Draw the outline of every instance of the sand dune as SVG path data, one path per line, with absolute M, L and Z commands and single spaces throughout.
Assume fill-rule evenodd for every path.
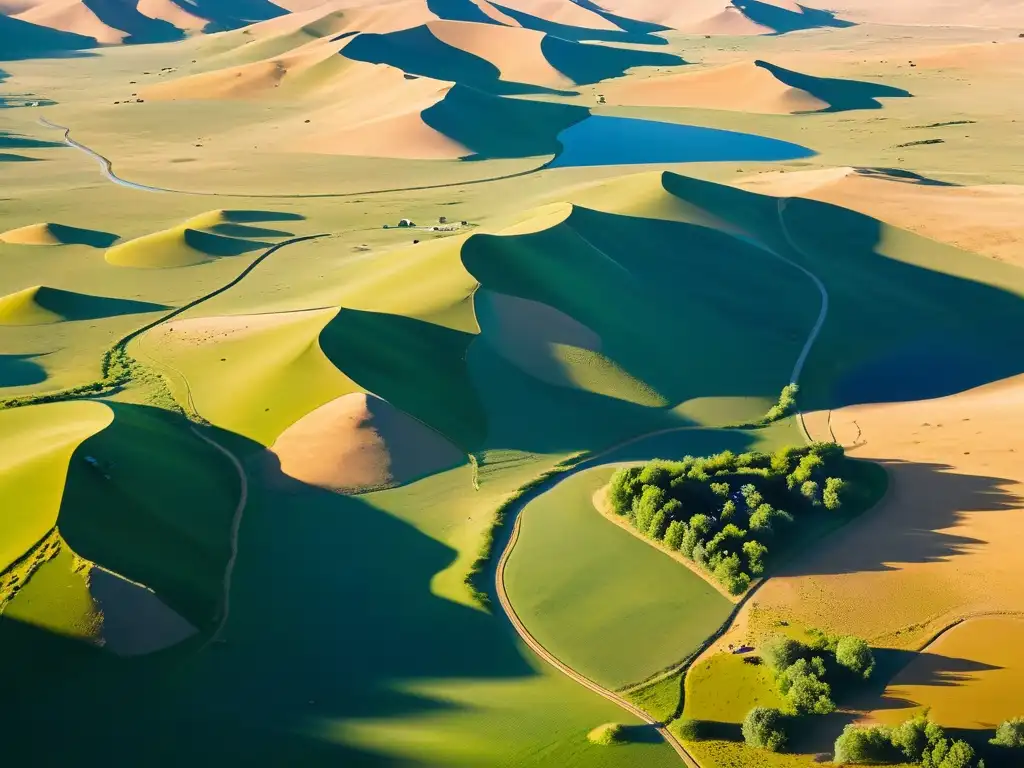
M 603 0 L 599 4 L 608 11 L 620 16 L 650 22 L 691 34 L 730 35 L 754 35 L 786 32 L 821 27 L 849 25 L 840 18 L 835 18 L 832 13 L 789 0 L 746 0 L 740 3 L 727 0 L 694 0 L 684 3 L 667 3 L 660 0 Z
M 602 85 L 601 91 L 609 104 L 636 106 L 686 107 L 753 112 L 767 114 L 789 114 L 827 109 L 828 104 L 805 91 L 782 83 L 767 70 L 749 62 L 742 62 L 708 70 L 657 76 L 646 79 L 626 79 Z
M 894 170 L 861 168 L 837 168 L 791 173 L 767 173 L 741 180 L 739 186 L 771 195 L 807 197 L 852 209 L 929 238 L 1000 260 L 1024 266 L 1024 187 L 1010 185 L 963 187 L 933 183 L 908 173 Z
M 165 268 L 182 267 L 200 264 L 214 258 L 237 256 L 270 247 L 273 243 L 254 238 L 265 236 L 275 237 L 288 236 L 289 232 L 254 227 L 238 223 L 236 214 L 255 214 L 241 217 L 243 221 L 261 222 L 259 212 L 234 212 L 217 210 L 196 216 L 180 225 L 132 239 L 109 248 L 105 255 L 106 262 L 116 266 L 142 268 Z
M 505 8 L 521 11 L 548 22 L 589 29 L 619 31 L 616 25 L 602 16 L 587 9 L 578 4 L 561 0 L 504 0 L 500 3 L 492 3 L 499 11 Z
M 121 315 L 159 311 L 167 308 L 158 304 L 79 293 L 43 286 L 33 286 L 0 298 L 0 326 L 42 325 L 66 321 L 88 320 Z
M 88 36 L 103 44 L 166 42 L 183 38 L 187 33 L 219 31 L 236 28 L 286 14 L 285 10 L 272 3 L 255 0 L 231 3 L 230 8 L 220 0 L 191 0 L 188 4 L 167 0 L 130 0 L 119 2 L 87 2 L 83 0 L 37 0 L 27 3 L 16 0 L 0 7 L 0 12 L 15 14 L 18 19 L 49 29 Z
M 398 485 L 463 463 L 464 455 L 442 436 L 376 396 L 353 392 L 335 399 L 304 417 L 283 432 L 270 449 L 280 462 L 281 471 L 286 475 L 311 485 L 339 493 L 354 493 Z
M 886 0 L 830 0 L 828 6 L 844 17 L 854 21 L 893 24 L 926 25 L 960 25 L 976 27 L 1003 27 L 1016 28 L 1024 24 L 1024 7 L 1016 0 L 985 0 L 972 4 L 965 4 L 959 0 L 913 0 L 909 2 L 890 2 Z
M 11 244 L 44 246 L 61 245 L 87 245 L 92 247 L 101 248 L 111 246 L 119 237 L 114 234 L 48 222 L 29 225 L 0 233 L 0 241 Z

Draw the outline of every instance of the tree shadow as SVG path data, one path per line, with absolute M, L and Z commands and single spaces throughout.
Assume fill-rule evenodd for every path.
M 1019 509 L 1023 500 L 1018 495 L 1007 490 L 1014 482 L 1007 479 L 956 474 L 952 466 L 891 461 L 878 462 L 891 474 L 888 502 L 865 514 L 834 535 L 826 557 L 813 552 L 790 561 L 778 574 L 783 576 L 865 573 L 897 570 L 906 565 L 942 562 L 974 550 L 985 544 L 980 540 L 947 531 L 969 515 L 991 512 L 1004 512 Z
M 646 45 L 667 45 L 667 40 L 651 33 L 657 30 L 649 29 L 643 22 L 632 22 L 629 29 L 606 30 L 581 27 L 553 22 L 498 3 L 492 3 L 493 6 L 525 28 L 539 31 L 564 40 L 577 42 L 592 41 Z
M 495 95 L 552 94 L 566 95 L 572 93 L 527 84 L 503 81 L 498 68 L 487 60 L 447 44 L 435 37 L 426 24 L 403 30 L 387 33 L 362 33 L 353 38 L 339 53 L 342 57 L 373 64 L 386 64 L 409 74 L 455 83 Z
M 784 34 L 790 32 L 820 28 L 847 28 L 856 25 L 852 22 L 837 18 L 834 12 L 812 8 L 798 4 L 799 13 L 761 0 L 732 0 L 732 5 L 739 9 L 752 21 L 773 30 L 774 34 Z
M 783 68 L 762 60 L 755 60 L 754 65 L 766 70 L 778 80 L 788 86 L 805 91 L 819 100 L 829 104 L 825 108 L 798 113 L 798 114 L 821 113 L 831 113 L 864 109 L 880 109 L 884 106 L 877 99 L 882 98 L 913 97 L 911 93 L 903 89 L 877 83 L 834 78 L 822 78 Z

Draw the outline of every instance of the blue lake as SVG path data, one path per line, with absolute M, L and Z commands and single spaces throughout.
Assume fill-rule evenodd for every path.
M 576 167 L 606 165 L 665 164 L 671 163 L 739 161 L 781 161 L 810 157 L 816 153 L 801 145 L 751 134 L 725 130 L 640 119 L 593 115 L 561 132 L 557 137 L 564 149 L 548 167 Z

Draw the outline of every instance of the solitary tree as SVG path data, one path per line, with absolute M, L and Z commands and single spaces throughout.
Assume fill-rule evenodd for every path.
M 835 654 L 836 661 L 842 666 L 861 676 L 866 679 L 870 677 L 875 667 L 875 662 L 872 651 L 865 641 L 852 635 L 840 639 L 836 645 Z

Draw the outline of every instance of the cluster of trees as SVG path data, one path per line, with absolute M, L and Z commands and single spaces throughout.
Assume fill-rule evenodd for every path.
M 754 578 L 764 574 L 770 545 L 785 533 L 797 517 L 822 509 L 835 511 L 841 508 L 847 489 L 842 475 L 844 456 L 842 447 L 831 443 L 814 443 L 808 446 L 783 448 L 772 454 L 754 452 L 737 454 L 727 451 L 705 458 L 686 457 L 679 461 L 654 460 L 642 466 L 619 469 L 611 480 L 609 499 L 614 513 L 626 517 L 639 532 L 694 561 L 733 594 L 743 594 Z
M 763 658 L 773 671 L 780 690 L 788 705 L 789 714 L 775 708 L 757 707 L 749 711 L 741 727 L 744 740 L 749 746 L 774 751 L 783 751 L 787 740 L 786 727 L 792 715 L 824 715 L 835 711 L 836 707 L 833 697 L 833 684 L 869 679 L 875 668 L 873 652 L 865 641 L 853 636 L 835 637 L 812 629 L 810 642 L 806 643 L 784 636 L 778 636 L 768 641 L 763 650 Z
M 989 743 L 995 746 L 1016 749 L 1024 749 L 1024 717 L 1016 717 L 1007 720 L 1000 724 L 996 731 L 995 737 Z
M 941 727 L 929 720 L 926 715 L 920 715 L 892 728 L 881 726 L 865 727 L 847 726 L 835 742 L 835 762 L 857 764 L 909 762 L 927 768 L 984 768 L 984 761 L 977 758 L 974 749 L 966 741 L 949 739 Z

